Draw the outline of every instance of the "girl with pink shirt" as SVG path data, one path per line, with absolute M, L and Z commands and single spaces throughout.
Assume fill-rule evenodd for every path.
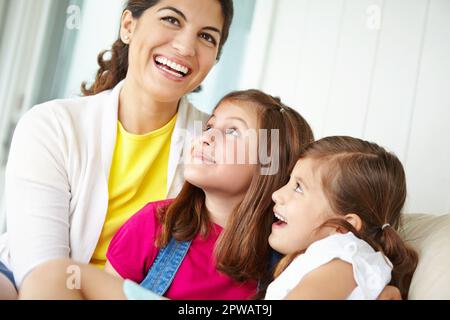
M 270 263 L 273 253 L 267 241 L 273 221 L 271 196 L 273 192 L 284 185 L 302 149 L 313 140 L 313 134 L 309 125 L 296 111 L 282 104 L 279 100 L 257 90 L 230 93 L 219 102 L 202 135 L 194 141 L 189 154 L 185 155 L 186 162 L 184 170 L 185 185 L 176 199 L 150 203 L 133 216 L 118 232 L 113 239 L 108 250 L 105 270 L 117 276 L 112 277 L 103 271 L 67 260 L 49 262 L 36 271 L 22 288 L 20 294 L 22 298 L 55 299 L 104 299 L 139 298 L 142 286 L 170 299 L 249 299 L 255 296 L 259 285 L 264 287 L 271 279 L 272 272 Z M 80 267 L 79 290 L 72 290 L 66 286 L 68 280 L 67 269 L 74 270 Z M 153 284 L 168 274 L 172 275 L 163 285 L 163 290 Z M 179 251 L 169 251 L 174 247 Z

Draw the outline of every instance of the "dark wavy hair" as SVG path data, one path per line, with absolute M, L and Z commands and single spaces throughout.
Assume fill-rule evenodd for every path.
M 119 37 L 112 46 L 111 50 L 105 50 L 100 53 L 97 58 L 99 66 L 95 81 L 89 88 L 87 82 L 81 83 L 81 91 L 83 96 L 91 96 L 113 88 L 126 77 L 129 63 L 128 57 L 129 51 L 129 46 L 121 41 L 120 34 Z M 230 29 L 234 14 L 233 0 L 218 0 L 221 5 L 224 21 L 217 60 L 219 60 L 222 52 L 223 46 L 226 42 L 228 38 Z M 146 10 L 158 4 L 161 0 L 128 0 L 123 12 L 127 10 L 132 13 L 133 18 L 138 19 L 143 15 Z M 111 53 L 107 60 L 105 57 L 106 53 Z

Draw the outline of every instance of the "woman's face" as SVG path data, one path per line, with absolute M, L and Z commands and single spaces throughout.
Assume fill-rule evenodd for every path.
M 223 102 L 216 110 L 208 122 L 202 136 L 195 140 L 191 148 L 190 156 L 184 170 L 185 179 L 192 184 L 202 189 L 206 192 L 214 192 L 229 196 L 238 196 L 245 194 L 257 169 L 257 160 L 255 156 L 257 152 L 256 130 L 257 126 L 257 118 L 256 107 L 252 106 L 241 107 L 239 102 Z
M 131 13 L 127 11 L 123 14 L 121 34 L 123 40 L 128 35 L 129 50 L 129 68 L 127 76 L 136 85 L 160 102 L 171 102 L 178 101 L 181 97 L 197 88 L 202 82 L 216 62 L 223 24 L 223 17 L 220 3 L 216 0 L 161 0 L 157 4 L 145 11 L 139 19 L 132 18 Z

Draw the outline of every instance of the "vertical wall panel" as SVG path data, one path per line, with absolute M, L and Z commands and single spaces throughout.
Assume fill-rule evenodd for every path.
M 325 93 L 329 88 L 342 18 L 345 0 L 324 0 L 318 1 L 306 0 L 298 1 L 282 0 L 277 3 L 277 12 L 275 18 L 274 28 L 270 41 L 270 53 L 267 58 L 263 76 L 262 89 L 271 93 L 281 96 L 286 103 L 295 107 L 302 113 L 311 124 L 315 132 L 320 128 L 326 103 L 326 97 Z
M 255 5 L 250 35 L 247 40 L 248 40 L 243 64 L 241 72 L 239 87 L 240 89 L 259 88 L 264 80 L 264 75 L 267 71 L 266 70 L 268 62 L 267 58 L 269 53 L 273 36 L 275 20 L 277 20 L 277 0 L 256 0 Z
M 288 70 L 297 74 L 297 85 L 295 90 L 296 100 L 296 105 L 300 106 L 300 111 L 311 124 L 314 131 L 317 136 L 324 120 L 324 113 L 327 103 L 327 94 L 330 88 L 339 40 L 340 32 L 342 28 L 346 0 L 324 0 L 322 1 L 313 1 L 310 7 L 306 29 L 306 33 L 302 47 L 302 51 L 300 65 L 298 70 Z
M 408 211 L 440 213 L 449 213 L 450 185 L 450 137 L 449 133 L 450 113 L 450 0 L 431 0 L 427 30 L 424 45 L 422 63 L 419 75 L 417 94 L 414 109 L 414 114 L 408 146 L 406 166 L 409 179 L 409 186 Z
M 370 0 L 348 0 L 343 20 L 343 24 L 340 41 L 336 55 L 336 64 L 330 90 L 327 94 L 327 107 L 323 115 L 324 119 L 319 136 L 336 135 L 346 135 L 361 136 L 363 129 L 370 89 L 372 82 L 373 66 L 376 62 L 377 54 L 377 46 L 379 42 L 382 25 L 381 15 L 383 7 L 383 0 L 376 1 Z M 375 8 L 378 12 L 379 20 L 373 25 L 368 22 L 371 17 L 369 8 Z
M 450 0 L 305 0 L 295 1 L 283 0 L 277 1 L 273 24 L 274 28 L 269 35 L 270 48 L 261 76 L 262 89 L 281 96 L 287 103 L 297 107 L 312 125 L 317 137 L 326 135 L 347 134 L 374 141 L 395 152 L 404 163 L 407 173 L 409 193 L 406 212 L 428 212 L 439 214 L 450 212 L 450 136 L 448 126 L 450 122 Z M 368 25 L 368 7 L 381 9 L 380 30 L 373 30 Z
M 277 0 L 276 6 L 277 10 L 274 20 L 272 36 L 270 41 L 269 50 L 266 60 L 267 67 L 264 74 L 262 88 L 273 94 L 281 97 L 285 103 L 292 106 L 295 102 L 295 91 L 303 50 L 302 46 L 307 29 L 308 16 L 310 6 L 313 0 L 300 0 L 296 1 L 288 0 Z
M 361 124 L 365 126 L 364 138 L 370 140 L 378 142 L 396 153 L 403 162 L 404 160 L 415 96 L 418 73 L 422 57 L 422 50 L 430 0 L 392 0 L 386 1 L 383 13 L 383 22 L 377 59 L 366 121 Z

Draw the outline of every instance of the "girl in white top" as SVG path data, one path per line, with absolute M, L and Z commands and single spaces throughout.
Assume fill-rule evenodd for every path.
M 398 287 L 403 298 L 407 298 L 410 282 L 417 264 L 418 258 L 416 252 L 406 245 L 397 232 L 406 195 L 406 184 L 404 170 L 401 163 L 396 156 L 375 144 L 350 137 L 328 137 L 313 143 L 304 150 L 292 173 L 289 183 L 273 194 L 275 216 L 278 221 L 273 224 L 269 242 L 272 248 L 286 255 L 280 262 L 275 271 L 275 279 L 268 287 L 265 299 L 376 299 L 387 283 Z

